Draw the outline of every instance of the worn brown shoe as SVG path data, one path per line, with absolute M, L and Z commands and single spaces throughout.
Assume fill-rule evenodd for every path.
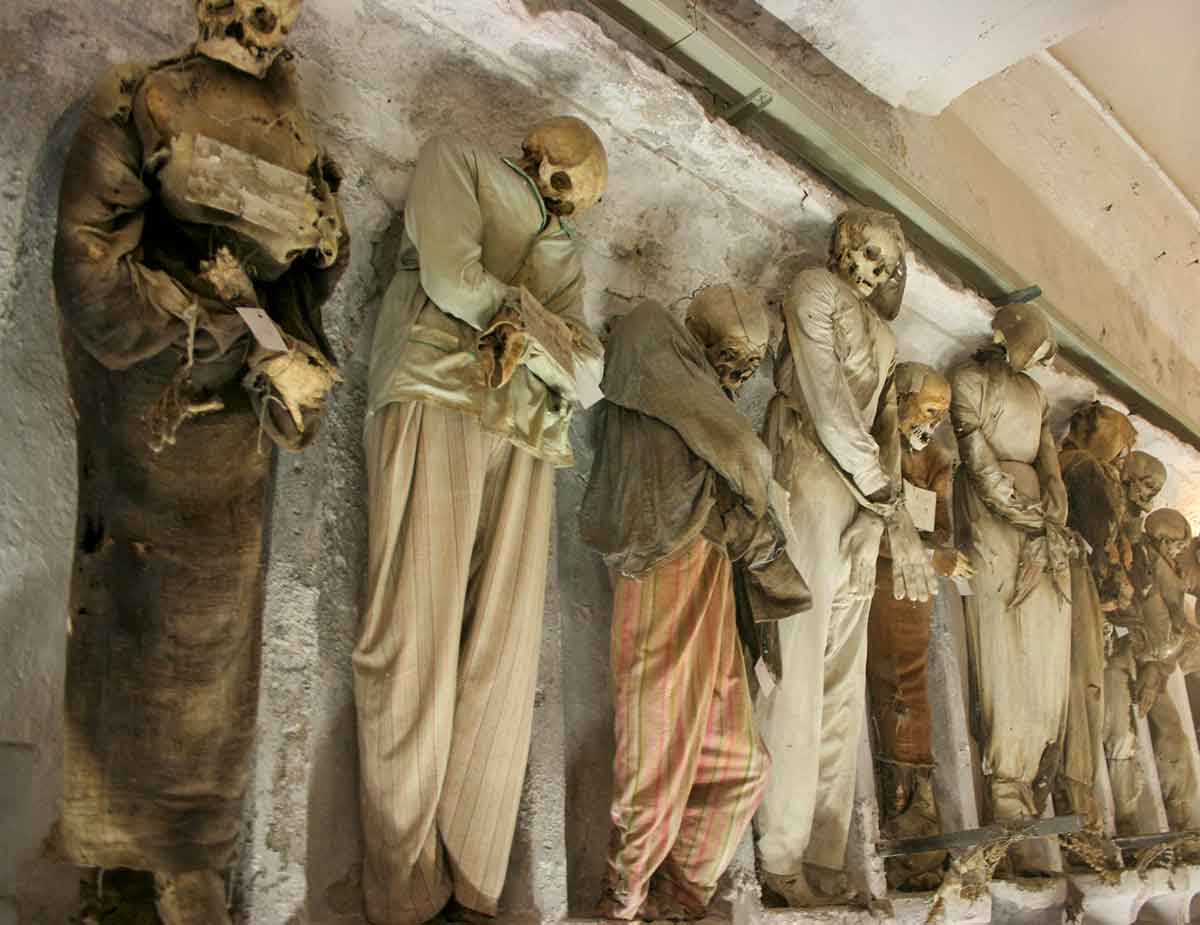
M 858 900 L 856 894 L 852 893 L 844 873 L 838 871 L 805 864 L 803 872 L 789 876 L 782 876 L 763 871 L 763 884 L 792 908 L 807 908 L 823 906 L 855 904 Z

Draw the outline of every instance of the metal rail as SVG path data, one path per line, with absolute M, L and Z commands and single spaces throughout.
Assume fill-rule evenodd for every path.
M 687 0 L 589 0 L 595 5 L 697 78 L 730 107 L 725 110 L 739 126 L 754 121 L 785 146 L 860 201 L 898 214 L 912 243 L 940 262 L 986 298 L 997 300 L 1036 284 L 983 244 L 812 99 L 804 90 L 766 63 L 721 24 Z M 1037 301 L 1052 323 L 1063 358 L 1127 405 L 1135 413 L 1200 449 L 1200 420 L 1160 390 L 1147 376 L 1123 362 L 1044 296 Z
M 1003 838 L 1027 839 L 1076 833 L 1082 829 L 1081 819 L 1076 815 L 1067 815 L 1025 823 L 995 824 L 975 829 L 939 835 L 879 842 L 876 850 L 880 857 L 904 856 L 935 851 L 945 851 L 970 847 Z

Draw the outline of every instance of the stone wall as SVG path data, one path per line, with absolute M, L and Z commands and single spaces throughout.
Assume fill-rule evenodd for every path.
M 279 456 L 272 512 L 259 744 L 237 891 L 248 921 L 263 923 L 357 921 L 359 840 L 350 662 L 365 572 L 365 490 L 361 445 L 366 366 L 377 299 L 387 281 L 409 174 L 421 143 L 435 132 L 457 132 L 514 152 L 527 125 L 550 114 L 576 113 L 595 125 L 610 151 L 611 184 L 603 205 L 581 223 L 589 285 L 585 310 L 595 330 L 645 297 L 675 304 L 706 282 L 765 286 L 775 301 L 792 274 L 824 254 L 831 221 L 846 203 L 819 180 L 707 115 L 691 94 L 657 68 L 607 37 L 593 21 L 543 0 L 484 3 L 440 0 L 309 0 L 294 38 L 306 100 L 317 129 L 347 174 L 342 193 L 354 238 L 352 265 L 325 316 L 346 379 L 331 406 L 321 438 L 305 454 Z M 0 133 L 0 396 L 0 747 L 0 783 L 17 811 L 0 835 L 0 920 L 19 905 L 25 922 L 63 922 L 73 901 L 74 872 L 40 859 L 41 843 L 53 821 L 60 759 L 59 709 L 74 510 L 73 423 L 65 394 L 49 280 L 58 178 L 81 98 L 106 65 L 130 58 L 160 58 L 192 40 L 191 3 L 133 0 L 75 0 L 50 8 L 35 0 L 8 0 L 0 14 L 0 93 L 11 113 Z M 505 904 L 512 912 L 545 920 L 588 907 L 597 891 L 606 843 L 611 726 L 607 688 L 608 576 L 580 541 L 574 516 L 590 461 L 583 414 L 576 425 L 579 465 L 558 475 L 557 517 L 531 763 Z M 898 328 L 902 356 L 947 366 L 987 337 L 989 305 L 941 278 L 912 254 L 909 292 Z M 1144 437 L 1175 469 L 1163 501 L 1186 500 L 1189 517 L 1200 513 L 1191 493 L 1200 483 L 1200 455 L 1150 427 Z M 1074 404 L 1095 397 L 1094 386 L 1063 368 L 1044 375 L 1060 423 Z M 770 364 L 744 398 L 747 412 L 759 416 L 769 395 Z

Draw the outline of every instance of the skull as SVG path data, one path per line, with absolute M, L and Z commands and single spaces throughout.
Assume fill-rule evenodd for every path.
M 898 220 L 892 214 L 872 209 L 854 209 L 841 214 L 836 220 L 828 267 L 853 287 L 862 298 L 869 299 L 882 287 L 888 298 L 875 303 L 876 310 L 887 320 L 892 320 L 898 314 L 902 298 L 905 269 L 905 239 Z
M 598 136 L 584 121 L 573 117 L 555 117 L 536 124 L 522 143 L 521 169 L 534 180 L 549 212 L 561 216 L 578 216 L 601 200 L 606 187 L 608 171 L 606 152 Z
M 703 288 L 693 298 L 688 308 L 686 323 L 689 330 L 704 346 L 708 360 L 719 376 L 722 386 L 730 396 L 753 375 L 764 357 L 769 343 L 770 329 L 767 313 L 761 294 L 756 290 L 734 289 L 726 285 Z
M 302 0 L 196 0 L 200 34 L 196 49 L 207 57 L 218 60 L 258 78 L 264 77 L 283 50 L 286 38 L 298 16 Z
M 1155 457 L 1142 451 L 1132 451 L 1123 466 L 1122 479 L 1127 500 L 1139 510 L 1147 511 L 1165 484 L 1167 473 L 1165 466 Z
M 1024 371 L 1051 360 L 1057 351 L 1057 344 L 1047 319 L 1042 311 L 1035 306 L 1026 304 L 1003 306 L 992 319 L 995 342 L 1006 349 L 1010 366 L 1019 371 Z
M 919 453 L 928 446 L 937 428 L 948 416 L 951 398 L 951 387 L 947 380 L 938 372 L 925 364 L 910 362 L 896 365 L 895 380 L 898 404 L 900 434 L 910 452 Z
M 1169 508 L 1160 508 L 1148 514 L 1143 525 L 1145 533 L 1169 562 L 1175 563 L 1192 538 L 1189 523 L 1179 511 Z
M 1115 409 L 1096 401 L 1078 408 L 1071 417 L 1068 434 L 1064 442 L 1064 448 L 1072 448 L 1085 451 L 1103 463 L 1121 465 L 1132 450 L 1137 438 L 1137 433 L 1128 417 Z

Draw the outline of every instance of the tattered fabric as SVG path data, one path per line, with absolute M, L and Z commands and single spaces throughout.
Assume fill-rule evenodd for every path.
M 281 58 L 262 85 L 215 62 L 191 56 L 142 69 L 126 66 L 106 74 L 84 115 L 65 166 L 53 269 L 63 351 L 77 423 L 79 505 L 66 646 L 64 796 L 55 847 L 77 865 L 174 871 L 225 866 L 238 838 L 255 730 L 263 585 L 263 521 L 272 452 L 243 383 L 251 340 L 243 324 L 195 272 L 218 244 L 236 243 L 219 230 L 183 225 L 171 217 L 143 180 L 147 152 L 129 117 L 150 87 L 160 101 L 181 74 L 201 108 L 232 87 L 267 105 L 294 95 L 290 64 Z M 319 308 L 343 266 L 320 271 L 302 254 L 287 271 L 257 285 L 257 297 L 291 337 L 321 346 Z M 152 453 L 154 410 L 174 383 L 186 382 L 187 401 L 223 407 L 180 422 L 173 442 Z M 319 157 L 300 109 L 290 108 L 287 168 L 303 172 Z M 271 132 L 250 125 L 229 131 L 259 135 L 245 145 L 270 144 Z

